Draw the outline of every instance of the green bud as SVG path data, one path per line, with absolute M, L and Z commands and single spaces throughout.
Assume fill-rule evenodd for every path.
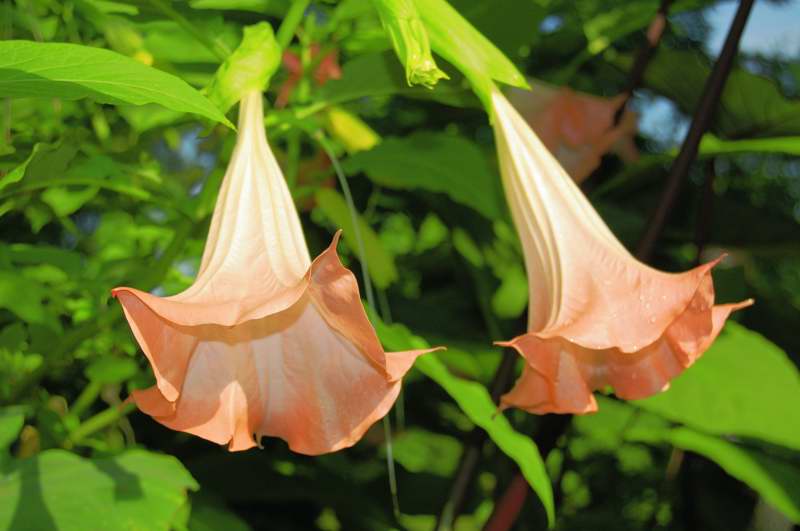
M 281 49 L 276 40 L 271 25 L 266 22 L 261 22 L 255 25 L 245 27 L 243 37 L 239 46 L 223 63 L 219 68 L 208 89 L 209 99 L 225 112 L 241 99 L 244 94 L 253 90 L 264 91 L 271 77 L 280 65 L 281 57 Z
M 422 85 L 431 89 L 440 79 L 448 79 L 447 75 L 438 68 L 432 56 L 427 32 L 425 27 L 420 19 L 412 0 L 372 0 L 378 12 L 384 28 L 388 33 L 393 46 L 401 62 L 405 67 L 408 85 Z

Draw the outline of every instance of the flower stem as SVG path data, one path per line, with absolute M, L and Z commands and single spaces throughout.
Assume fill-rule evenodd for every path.
M 126 403 L 119 406 L 113 406 L 91 417 L 81 424 L 69 434 L 64 444 L 65 448 L 70 448 L 81 443 L 85 439 L 91 435 L 117 422 L 135 409 L 134 403 Z
M 285 49 L 290 43 L 301 21 L 310 0 L 294 0 L 286 14 L 276 34 L 276 39 L 281 49 Z
M 721 52 L 705 85 L 689 129 L 678 155 L 671 169 L 660 201 L 648 224 L 646 231 L 637 247 L 637 257 L 645 261 L 651 257 L 656 243 L 662 232 L 691 166 L 696 158 L 702 137 L 710 125 L 738 50 L 739 42 L 755 0 L 741 0 L 729 30 Z
M 79 418 L 93 403 L 102 390 L 102 385 L 95 381 L 90 381 L 75 400 L 70 408 L 70 413 Z
M 344 195 L 351 217 L 354 234 L 357 244 L 366 296 L 368 305 L 373 312 L 377 310 L 375 297 L 366 257 L 366 249 L 359 225 L 358 213 L 355 206 L 346 176 L 336 155 L 330 143 L 320 129 L 313 135 L 331 161 Z M 395 519 L 399 519 L 400 515 L 399 501 L 398 497 L 395 466 L 393 456 L 391 424 L 388 414 L 382 418 L 386 442 L 387 468 L 394 515 Z

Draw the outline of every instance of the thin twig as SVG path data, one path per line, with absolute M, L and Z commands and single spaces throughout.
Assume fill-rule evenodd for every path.
M 741 0 L 737 11 L 728 33 L 722 50 L 705 85 L 701 98 L 692 120 L 691 125 L 678 155 L 672 167 L 659 203 L 637 248 L 637 256 L 644 261 L 650 258 L 656 243 L 664 228 L 665 224 L 678 196 L 681 187 L 697 155 L 700 142 L 710 124 L 738 50 L 739 42 L 754 2 L 754 0 Z
M 700 265 L 703 253 L 709 238 L 713 216 L 714 191 L 715 169 L 715 159 L 711 158 L 706 161 L 705 168 L 705 179 L 703 184 L 702 195 L 697 215 L 695 226 L 695 238 L 696 252 L 695 265 Z
M 361 265 L 362 275 L 368 304 L 372 311 L 377 310 L 373 287 L 368 267 L 365 243 L 360 229 L 358 215 L 345 173 L 330 143 L 320 129 L 313 136 L 331 161 L 333 167 L 347 204 L 353 226 L 353 232 L 357 243 L 359 260 Z M 400 512 L 395 465 L 393 456 L 392 433 L 390 419 L 387 414 L 383 419 L 384 434 L 386 443 L 387 467 L 394 518 L 399 520 Z
M 667 19 L 671 5 L 674 0 L 662 0 L 659 7 L 656 15 L 651 22 L 646 33 L 646 42 L 639 50 L 630 71 L 626 85 L 623 91 L 625 98 L 614 116 L 614 126 L 619 125 L 625 110 L 635 91 L 641 85 L 646 69 L 656 50 L 667 26 Z
M 666 29 L 669 10 L 674 0 L 662 0 L 655 16 L 647 29 L 645 41 L 638 51 L 630 71 L 623 91 L 624 99 L 615 113 L 611 129 L 619 126 L 626 110 L 635 92 L 641 85 L 647 68 L 657 49 Z M 596 169 L 581 185 L 581 189 L 587 194 L 594 191 L 607 180 L 607 176 L 601 177 Z

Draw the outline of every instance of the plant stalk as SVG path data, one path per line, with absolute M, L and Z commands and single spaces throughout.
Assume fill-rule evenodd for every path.
M 729 30 L 721 52 L 706 83 L 699 103 L 692 120 L 690 128 L 685 138 L 679 153 L 672 166 L 660 201 L 648 224 L 647 229 L 637 247 L 637 257 L 645 261 L 649 259 L 671 213 L 683 183 L 697 155 L 700 142 L 710 124 L 736 56 L 742 34 L 755 0 L 741 0 L 739 6 Z

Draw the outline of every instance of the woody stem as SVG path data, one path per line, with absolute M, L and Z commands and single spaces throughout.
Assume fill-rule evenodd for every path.
M 637 246 L 637 256 L 643 260 L 648 260 L 652 255 L 656 243 L 662 232 L 691 166 L 697 155 L 701 139 L 710 124 L 738 50 L 739 42 L 754 2 L 754 0 L 741 0 L 739 6 L 729 30 L 721 52 L 705 85 L 701 97 L 690 126 L 679 153 L 672 166 L 659 203 L 649 222 L 645 233 Z
M 625 86 L 622 92 L 624 99 L 615 113 L 613 119 L 612 129 L 620 125 L 626 109 L 633 97 L 634 92 L 641 86 L 647 68 L 660 42 L 667 27 L 667 19 L 671 5 L 674 0 L 661 0 L 658 10 L 647 29 L 645 43 L 639 48 Z M 582 183 L 581 188 L 587 195 L 598 187 L 606 179 L 601 179 L 597 170 Z
M 656 50 L 667 26 L 667 17 L 673 0 L 662 0 L 660 4 L 656 15 L 651 22 L 646 33 L 646 42 L 639 50 L 630 71 L 626 85 L 623 91 L 625 98 L 614 116 L 614 126 L 619 124 L 626 108 L 633 95 L 634 91 L 641 85 L 646 69 Z

